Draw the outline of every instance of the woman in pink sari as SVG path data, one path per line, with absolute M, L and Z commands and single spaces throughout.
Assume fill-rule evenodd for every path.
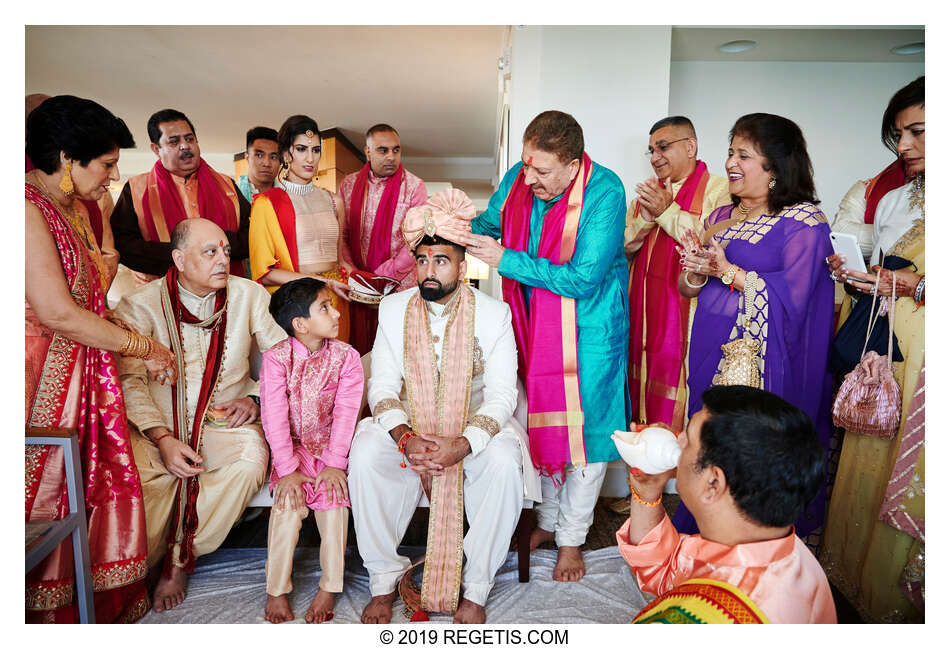
M 117 178 L 119 149 L 134 146 L 133 138 L 123 121 L 95 102 L 70 96 L 52 97 L 31 113 L 27 121 L 26 152 L 37 168 L 26 173 L 25 196 L 26 278 L 26 423 L 32 428 L 66 428 L 78 430 L 94 592 L 95 613 L 97 622 L 134 622 L 148 610 L 145 584 L 146 535 L 141 485 L 132 455 L 124 404 L 113 352 L 140 357 L 158 381 L 177 380 L 173 355 L 159 343 L 108 319 L 105 302 L 103 256 L 82 213 L 80 199 L 98 201 Z M 74 601 L 73 557 L 69 538 L 26 576 L 26 622 L 75 622 L 78 618 Z M 68 510 L 61 448 L 26 446 L 26 521 L 48 521 L 62 518 Z

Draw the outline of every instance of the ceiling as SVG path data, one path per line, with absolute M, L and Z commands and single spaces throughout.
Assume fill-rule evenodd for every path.
M 671 61 L 815 61 L 838 62 L 924 62 L 924 53 L 912 55 L 897 55 L 890 52 L 893 47 L 925 40 L 923 27 L 882 26 L 864 27 L 858 26 L 844 27 L 832 26 L 772 27 L 750 26 L 685 27 L 675 26 L 672 30 Z M 735 40 L 753 40 L 758 44 L 751 50 L 735 54 L 722 53 L 717 49 L 721 44 Z
M 147 148 L 146 120 L 152 112 L 169 106 L 185 112 L 193 122 L 204 151 L 236 152 L 244 149 L 244 132 L 253 125 L 278 127 L 290 114 L 303 113 L 312 116 L 323 129 L 337 127 L 360 148 L 364 131 L 373 124 L 386 121 L 400 131 L 405 156 L 441 157 L 446 156 L 492 157 L 498 86 L 498 63 L 506 27 L 457 26 L 441 27 L 332 26 L 320 27 L 246 26 L 26 26 L 26 93 L 73 94 L 99 101 L 129 124 L 140 150 Z

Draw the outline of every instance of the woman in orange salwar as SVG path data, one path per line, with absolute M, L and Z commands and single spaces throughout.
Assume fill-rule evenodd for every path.
M 280 285 L 304 277 L 315 277 L 326 282 L 333 292 L 333 306 L 340 314 L 338 340 L 349 340 L 349 310 L 347 306 L 347 275 L 353 269 L 343 262 L 341 236 L 344 220 L 343 203 L 338 195 L 313 184 L 321 154 L 322 143 L 317 123 L 305 115 L 293 115 L 285 121 L 278 132 L 278 148 L 285 173 L 277 187 L 257 195 L 251 209 L 249 240 L 251 277 L 266 287 L 272 294 Z
M 140 357 L 159 380 L 176 380 L 172 353 L 159 343 L 106 319 L 103 259 L 94 235 L 80 212 L 79 199 L 98 201 L 118 175 L 119 149 L 134 146 L 133 137 L 123 122 L 97 103 L 68 95 L 48 99 L 28 117 L 26 151 L 37 168 L 26 174 L 25 196 L 26 272 L 26 425 L 37 428 L 69 428 L 78 431 L 94 593 L 95 616 L 97 622 L 133 622 L 146 613 L 148 605 L 144 582 L 146 543 L 142 489 L 132 455 L 123 398 L 113 352 Z M 26 576 L 26 622 L 74 622 L 78 620 L 74 599 L 73 556 L 68 538 Z M 26 446 L 26 521 L 60 520 L 68 511 L 61 449 L 47 446 Z

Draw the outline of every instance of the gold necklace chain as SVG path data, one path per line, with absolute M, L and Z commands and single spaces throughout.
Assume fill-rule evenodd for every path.
M 65 217 L 67 221 L 82 238 L 99 273 L 104 295 L 108 290 L 106 279 L 106 271 L 101 251 L 85 224 L 75 198 L 68 208 L 55 198 L 39 175 L 34 170 L 31 177 L 39 183 L 38 189 L 54 204 L 63 209 L 58 210 Z
M 764 202 L 753 206 L 744 206 L 741 202 L 735 207 L 739 212 L 741 216 L 739 220 L 743 222 L 747 220 L 752 211 L 764 205 Z

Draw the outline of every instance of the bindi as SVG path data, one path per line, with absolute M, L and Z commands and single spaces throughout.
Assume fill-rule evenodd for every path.
M 527 165 L 529 166 L 533 165 L 533 156 L 529 156 L 528 160 L 527 161 Z
M 223 249 L 226 246 L 225 241 L 221 240 L 219 240 L 219 244 L 218 242 L 219 247 Z

